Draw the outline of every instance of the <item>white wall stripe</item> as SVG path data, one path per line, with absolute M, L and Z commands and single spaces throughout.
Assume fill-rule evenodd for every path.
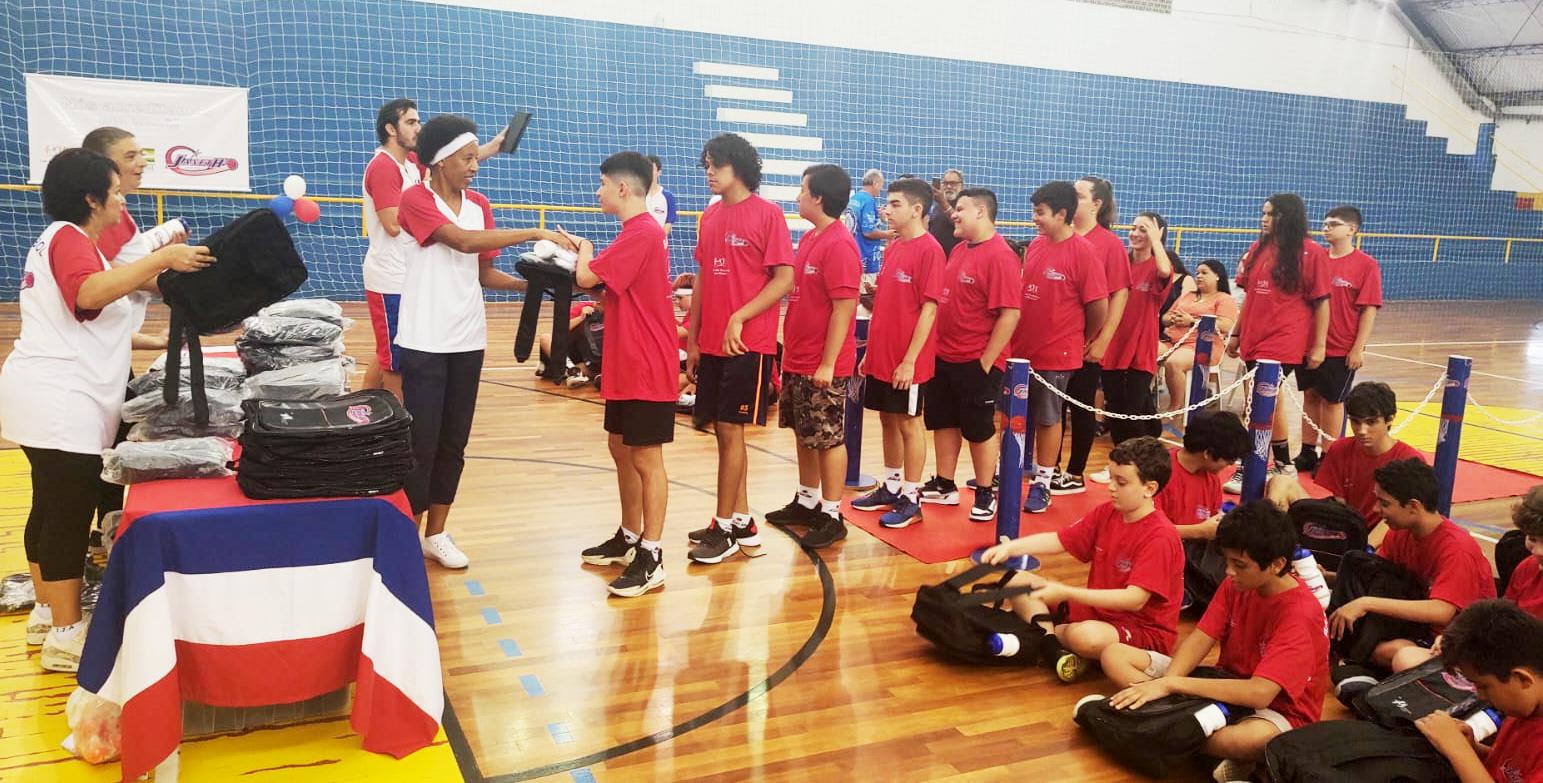
M 804 171 L 815 164 L 815 162 L 794 160 L 768 159 L 763 158 L 762 165 L 763 174 L 793 176 L 801 178 Z
M 823 151 L 823 145 L 822 137 L 816 137 L 750 132 L 742 132 L 738 134 L 758 148 L 775 148 L 814 151 Z
M 762 101 L 789 104 L 793 103 L 793 94 L 791 90 L 744 87 L 716 84 L 711 84 L 704 87 L 704 95 L 709 98 L 741 100 Z
M 813 224 L 807 220 L 799 217 L 797 218 L 792 218 L 787 221 L 790 232 L 803 232 L 813 229 Z
M 739 65 L 706 61 L 693 62 L 693 72 L 698 75 L 735 77 L 771 81 L 778 81 L 780 72 L 775 68 Z
M 761 196 L 769 200 L 783 202 L 796 202 L 801 187 L 793 186 L 762 184 L 758 191 Z
M 719 107 L 716 112 L 718 122 L 736 122 L 805 127 L 808 123 L 807 115 L 802 113 L 786 112 Z

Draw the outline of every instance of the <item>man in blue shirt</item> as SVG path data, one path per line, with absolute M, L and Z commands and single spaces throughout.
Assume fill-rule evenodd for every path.
M 853 233 L 862 257 L 864 273 L 868 275 L 878 274 L 882 256 L 880 249 L 884 241 L 894 238 L 894 233 L 880 220 L 877 197 L 883 190 L 885 182 L 884 175 L 878 169 L 870 169 L 865 172 L 861 188 L 852 195 L 843 217 L 843 222 Z

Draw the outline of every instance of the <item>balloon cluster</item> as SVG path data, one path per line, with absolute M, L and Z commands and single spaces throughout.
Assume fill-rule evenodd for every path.
M 270 200 L 269 205 L 270 209 L 282 218 L 292 214 L 303 223 L 314 223 L 320 218 L 320 207 L 315 201 L 305 198 L 307 184 L 304 178 L 298 175 L 290 175 L 283 181 L 283 193 Z

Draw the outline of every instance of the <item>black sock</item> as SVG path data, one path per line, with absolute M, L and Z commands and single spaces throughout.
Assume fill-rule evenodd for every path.
M 1282 466 L 1291 464 L 1291 460 L 1289 452 L 1289 441 L 1272 441 L 1271 446 L 1274 460 L 1276 464 Z

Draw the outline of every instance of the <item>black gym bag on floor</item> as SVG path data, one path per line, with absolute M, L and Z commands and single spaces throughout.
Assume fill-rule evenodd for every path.
M 911 615 L 918 633 L 951 658 L 965 663 L 1004 666 L 1033 666 L 1037 660 L 1041 639 L 1046 635 L 1043 629 L 1002 608 L 1007 598 L 1031 593 L 1034 588 L 1025 586 L 1007 587 L 1007 582 L 1018 572 L 1002 566 L 979 564 L 939 584 L 919 586 Z M 997 656 L 990 652 L 990 640 L 993 634 L 1017 635 L 1020 641 L 1019 651 L 1013 656 Z M 974 584 L 987 576 L 997 572 L 1004 572 L 992 586 Z M 968 585 L 973 589 L 962 592 Z
M 1359 513 L 1345 504 L 1332 498 L 1298 500 L 1291 505 L 1287 512 L 1298 533 L 1299 544 L 1313 554 L 1320 569 L 1338 573 L 1344 553 L 1351 551 L 1365 551 L 1368 541 L 1366 523 Z
M 1422 735 L 1399 732 L 1365 721 L 1327 721 L 1307 725 L 1279 735 L 1266 745 L 1265 763 L 1270 779 L 1279 783 L 1365 783 L 1372 781 L 1391 783 L 1449 783 L 1459 780 L 1449 763 Z
M 1438 711 L 1460 716 L 1469 715 L 1484 706 L 1478 699 L 1473 685 L 1460 675 L 1446 670 L 1442 659 L 1438 656 L 1419 665 L 1388 677 L 1355 698 L 1354 709 L 1362 717 L 1388 728 L 1412 730 L 1414 721 Z
M 1166 778 L 1171 763 L 1200 752 L 1208 738 L 1195 717 L 1196 712 L 1216 702 L 1212 699 L 1170 694 L 1133 709 L 1115 709 L 1105 697 L 1090 697 L 1078 703 L 1074 716 L 1075 722 L 1092 735 L 1102 750 L 1122 764 L 1137 772 L 1157 778 Z M 1198 667 L 1188 676 L 1215 679 L 1239 679 L 1236 675 L 1216 667 Z M 1229 705 L 1228 725 L 1234 724 L 1252 714 L 1254 710 Z
M 1421 579 L 1400 565 L 1374 554 L 1359 550 L 1346 551 L 1340 566 L 1327 611 L 1330 616 L 1340 607 L 1357 598 L 1368 596 L 1405 600 L 1422 600 L 1428 597 L 1428 589 Z M 1368 612 L 1356 623 L 1351 632 L 1338 639 L 1331 639 L 1331 653 L 1342 660 L 1353 663 L 1368 663 L 1376 647 L 1383 642 L 1394 639 L 1420 640 L 1431 635 L 1427 625 Z

